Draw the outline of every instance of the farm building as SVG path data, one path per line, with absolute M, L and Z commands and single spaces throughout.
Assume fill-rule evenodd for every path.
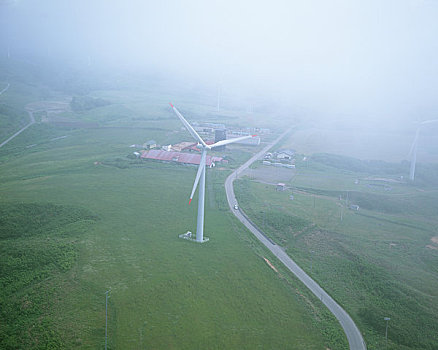
M 145 159 L 151 159 L 170 162 L 176 162 L 186 164 L 192 164 L 199 165 L 201 160 L 201 154 L 193 154 L 177 152 L 170 151 L 156 150 L 151 150 L 149 151 L 143 151 L 140 158 Z M 206 158 L 206 165 L 209 167 L 214 167 L 216 162 L 221 162 L 224 158 L 211 156 L 207 155 Z
M 295 151 L 293 150 L 289 150 L 283 149 L 278 151 L 277 154 L 276 158 L 279 159 L 289 159 L 289 160 L 293 158 L 295 154 Z
M 144 148 L 148 149 L 152 149 L 158 146 L 157 145 L 157 144 L 155 140 L 150 140 L 146 142 L 143 145 Z
M 284 191 L 285 189 L 285 184 L 283 183 L 278 183 L 276 186 L 276 190 L 279 191 Z
M 226 135 L 226 129 L 216 129 L 215 132 L 215 137 L 214 141 L 217 142 L 224 140 L 226 140 L 227 136 Z M 225 150 L 226 146 L 224 145 L 225 146 L 221 146 L 217 147 L 217 150 L 220 151 Z
M 348 207 L 352 210 L 358 211 L 359 209 L 359 205 L 352 204 Z
M 172 150 L 177 151 L 175 152 L 180 152 L 183 150 L 189 149 L 192 147 L 194 147 L 198 144 L 194 142 L 190 142 L 184 141 L 173 145 L 172 146 Z

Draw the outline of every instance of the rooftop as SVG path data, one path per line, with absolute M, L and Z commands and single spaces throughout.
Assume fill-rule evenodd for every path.
M 166 161 L 171 161 L 188 164 L 194 164 L 199 165 L 201 160 L 201 155 L 199 154 L 186 153 L 176 152 L 171 152 L 160 150 L 152 150 L 148 151 L 143 151 L 141 157 L 141 158 L 146 159 L 152 159 Z M 224 158 L 218 157 L 214 157 L 207 155 L 206 158 L 206 165 L 211 167 L 211 164 L 222 160 Z

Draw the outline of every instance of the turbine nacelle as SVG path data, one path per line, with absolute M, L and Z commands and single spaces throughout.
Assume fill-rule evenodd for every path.
M 208 150 L 212 148 L 208 145 L 204 146 L 200 143 L 198 142 L 196 146 L 196 148 L 197 148 L 202 151 L 204 149 L 208 149 Z

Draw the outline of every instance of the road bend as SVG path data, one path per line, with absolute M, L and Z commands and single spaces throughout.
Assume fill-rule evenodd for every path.
M 345 310 L 308 275 L 289 257 L 282 247 L 277 245 L 269 239 L 252 223 L 241 209 L 235 211 L 234 206 L 237 202 L 234 192 L 233 183 L 236 178 L 255 161 L 260 158 L 271 148 L 276 144 L 288 133 L 292 130 L 292 128 L 286 131 L 275 140 L 264 148 L 226 178 L 225 186 L 228 203 L 231 210 L 236 217 L 256 236 L 258 240 L 266 246 L 294 275 L 305 284 L 314 295 L 321 300 L 339 321 L 347 337 L 349 344 L 350 350 L 366 350 L 366 346 L 362 336 L 358 328 L 352 319 Z
M 29 127 L 35 123 L 35 118 L 34 120 L 33 112 L 28 110 L 27 112 L 29 113 L 30 120 L 29 124 L 28 124 L 22 128 L 6 140 L 4 142 L 0 143 L 0 147 L 4 146 L 6 144 L 17 136 Z

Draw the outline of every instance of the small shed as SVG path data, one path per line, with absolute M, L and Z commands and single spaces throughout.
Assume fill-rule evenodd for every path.
M 277 183 L 276 188 L 277 191 L 284 191 L 285 189 L 285 184 L 283 183 Z
M 291 160 L 294 156 L 296 151 L 287 149 L 282 149 L 277 152 L 277 159 L 282 159 Z
M 145 142 L 143 146 L 147 149 L 152 149 L 157 147 L 157 144 L 155 140 L 150 140 L 146 142 Z

